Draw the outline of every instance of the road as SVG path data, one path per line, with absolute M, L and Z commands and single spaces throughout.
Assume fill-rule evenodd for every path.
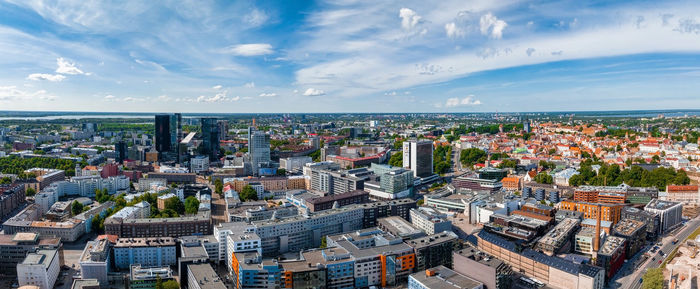
M 617 288 L 632 289 L 640 289 L 642 284 L 640 281 L 647 269 L 660 267 L 659 260 L 664 260 L 665 257 L 682 244 L 685 239 L 700 226 L 700 219 L 695 218 L 690 220 L 678 231 L 674 234 L 663 238 L 661 247 L 657 252 L 652 254 L 650 258 L 641 263 L 633 273 L 629 276 L 622 277 L 618 279 L 620 286 Z M 680 241 L 676 244 L 673 244 L 672 241 L 677 238 Z M 624 265 L 635 264 L 633 261 L 629 261 Z M 664 258 L 659 255 L 660 251 L 664 253 Z M 620 272 L 627 268 L 623 267 Z

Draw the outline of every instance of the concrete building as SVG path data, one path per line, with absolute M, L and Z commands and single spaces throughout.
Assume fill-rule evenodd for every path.
M 422 141 L 412 140 L 403 142 L 403 167 L 409 169 L 414 172 L 414 177 L 419 177 L 423 178 L 433 175 L 433 142 L 424 140 Z
M 72 284 L 71 289 L 101 289 L 100 284 L 97 279 L 75 279 Z
M 511 267 L 502 261 L 479 250 L 473 247 L 469 247 L 453 252 L 453 267 L 456 272 L 483 283 L 485 289 L 509 289 L 511 284 L 511 279 L 513 273 Z
M 108 239 L 104 238 L 99 240 L 88 242 L 79 259 L 81 277 L 85 279 L 96 279 L 101 284 L 107 286 L 109 281 L 108 279 L 109 269 L 111 265 L 110 257 L 111 253 L 111 245 Z
M 624 207 L 622 210 L 622 218 L 627 219 L 640 221 L 646 224 L 647 238 L 652 240 L 657 238 L 660 234 L 660 228 L 661 224 L 660 220 L 660 216 L 654 213 L 632 207 Z
M 254 127 L 249 127 L 248 132 L 248 152 L 250 156 L 251 161 L 251 165 L 254 175 L 258 175 L 259 170 L 263 164 L 269 163 L 271 161 L 270 156 L 270 136 L 264 132 L 257 131 Z
M 172 271 L 169 266 L 153 267 L 142 267 L 142 265 L 134 264 L 129 266 L 130 270 L 129 279 L 129 288 L 134 289 L 154 289 L 159 278 L 164 282 L 169 280 L 173 280 L 173 276 Z
M 172 218 L 148 218 L 122 219 L 109 217 L 104 221 L 106 234 L 115 235 L 124 238 L 164 237 L 177 237 L 195 235 L 208 235 L 212 233 L 210 213 L 208 211 L 192 216 L 188 216 Z
M 122 269 L 129 268 L 131 264 L 139 264 L 145 267 L 162 266 L 171 266 L 176 264 L 176 248 L 175 239 L 171 237 L 159 237 L 155 238 L 119 238 L 114 246 L 114 250 L 115 266 Z
M 354 204 L 360 204 L 369 202 L 369 193 L 361 190 L 357 190 L 339 194 L 335 194 L 318 197 L 310 198 L 305 200 L 306 207 L 312 212 L 316 212 L 331 209 L 337 203 L 338 207 L 341 207 Z
M 419 238 L 406 241 L 406 244 L 412 247 L 415 253 L 415 270 L 420 271 L 433 267 L 441 265 L 452 267 L 453 264 L 452 253 L 457 246 L 458 242 L 458 238 L 456 234 L 450 231 L 433 234 Z
M 37 286 L 41 289 L 53 289 L 59 274 L 60 269 L 59 258 L 59 254 L 57 250 L 40 249 L 35 253 L 29 253 L 25 259 L 17 267 L 18 284 L 21 286 L 28 285 L 33 285 Z
M 623 219 L 614 226 L 613 231 L 613 235 L 625 238 L 627 241 L 626 252 L 626 256 L 630 257 L 634 255 L 641 249 L 645 246 L 646 240 L 647 229 L 647 224 L 641 221 L 630 219 Z
M 666 190 L 667 194 L 665 198 L 666 201 L 679 202 L 685 205 L 700 205 L 700 190 L 698 185 L 687 185 L 683 186 L 677 185 L 667 185 Z
M 552 256 L 557 254 L 560 252 L 568 252 L 572 249 L 571 246 L 572 237 L 577 230 L 579 229 L 581 221 L 577 219 L 566 218 L 557 224 L 553 229 L 549 231 L 541 238 L 537 242 L 537 248 L 541 250 L 545 254 Z
M 311 177 L 311 190 L 327 194 L 340 194 L 357 190 L 362 190 L 364 187 L 364 180 L 350 175 L 347 172 L 341 171 L 319 170 L 313 169 L 310 171 Z
M 185 236 L 178 238 L 180 246 L 181 257 L 191 257 L 191 255 L 186 253 L 188 250 L 197 247 L 197 253 L 202 252 L 205 254 L 201 254 L 206 257 L 209 261 L 218 262 L 220 253 L 219 251 L 220 247 L 217 238 L 213 235 L 208 235 L 204 236 Z
M 190 171 L 194 173 L 200 173 L 205 172 L 209 170 L 209 162 L 210 160 L 208 156 L 197 156 L 195 157 L 190 159 Z
M 187 266 L 187 281 L 188 289 L 225 289 L 227 288 L 217 274 L 212 268 L 210 264 L 191 264 Z
M 305 164 L 314 162 L 311 158 L 312 157 L 305 156 L 301 156 L 299 157 L 295 157 L 281 158 L 280 160 L 280 164 L 279 168 L 284 169 L 288 172 L 295 171 L 301 171 Z
M 409 213 L 410 217 L 411 224 L 420 229 L 426 232 L 426 234 L 431 235 L 442 232 L 452 230 L 452 222 L 446 219 L 446 215 L 435 210 L 431 208 L 425 207 L 420 207 L 415 209 L 411 209 Z
M 662 234 L 674 228 L 682 222 L 682 203 L 678 202 L 663 201 L 656 199 L 652 199 L 644 208 L 645 211 L 658 215 L 660 219 L 660 225 L 659 229 Z
M 20 184 L 14 183 L 16 184 L 10 184 L 0 185 L 0 219 L 4 219 L 12 213 L 18 207 L 25 202 L 25 186 Z
M 8 275 L 14 275 L 17 271 L 17 265 L 23 261 L 29 253 L 33 253 L 41 249 L 53 249 L 61 252 L 62 248 L 62 244 L 59 238 L 51 236 L 41 236 L 35 233 L 17 233 L 13 235 L 7 234 L 0 234 L 0 271 Z
M 426 236 L 426 233 L 422 230 L 415 227 L 410 223 L 401 217 L 395 216 L 378 219 L 378 227 L 385 232 L 389 233 L 404 240 L 407 240 L 419 238 Z
M 480 289 L 484 288 L 483 283 L 456 272 L 444 266 L 439 266 L 412 274 L 411 274 L 408 281 L 408 289 L 443 289 L 452 288 L 475 289 Z
M 626 258 L 626 253 L 625 249 L 627 240 L 625 238 L 613 236 L 608 236 L 603 244 L 601 244 L 600 249 L 597 253 L 596 265 L 605 269 L 606 277 L 606 281 L 611 279 L 623 265 Z

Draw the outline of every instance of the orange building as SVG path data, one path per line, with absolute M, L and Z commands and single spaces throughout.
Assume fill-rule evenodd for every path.
M 516 191 L 521 189 L 521 177 L 515 176 L 508 176 L 510 177 L 506 177 L 501 180 L 502 184 L 502 187 L 508 191 Z
M 574 193 L 574 201 L 581 202 L 595 203 L 618 204 L 624 204 L 626 200 L 624 192 L 617 193 L 615 192 L 601 192 L 597 190 L 576 190 Z
M 601 212 L 601 221 L 608 221 L 612 223 L 612 225 L 616 224 L 621 218 L 621 211 L 624 206 L 625 205 L 617 204 L 589 203 L 590 202 L 564 201 L 560 203 L 560 209 L 581 212 L 584 214 L 584 218 L 589 219 L 596 219 L 598 214 L 598 209 L 600 206 Z

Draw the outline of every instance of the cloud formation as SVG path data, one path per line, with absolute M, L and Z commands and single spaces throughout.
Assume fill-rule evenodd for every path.
M 55 72 L 58 73 L 62 74 L 75 75 L 81 75 L 86 73 L 76 67 L 76 64 L 67 60 L 62 57 L 58 57 L 60 58 L 57 58 L 57 63 L 58 67 Z
M 447 108 L 462 106 L 475 106 L 480 105 L 482 104 L 480 100 L 474 99 L 474 95 L 470 95 L 460 99 L 460 98 L 456 97 L 447 99 L 447 100 L 444 106 Z
M 318 96 L 325 95 L 325 93 L 323 90 L 311 88 L 309 88 L 302 94 L 305 96 Z
M 27 76 L 28 81 L 29 80 L 39 81 L 44 80 L 54 82 L 59 82 L 67 78 L 63 75 L 59 74 L 48 74 L 38 73 L 34 73 Z
M 243 44 L 232 46 L 227 50 L 232 54 L 240 56 L 257 56 L 271 54 L 273 53 L 272 45 L 265 43 L 255 43 L 253 44 Z
M 494 15 L 490 12 L 481 17 L 479 22 L 481 34 L 496 39 L 501 39 L 503 34 L 503 30 L 509 25 L 504 21 L 499 19 Z

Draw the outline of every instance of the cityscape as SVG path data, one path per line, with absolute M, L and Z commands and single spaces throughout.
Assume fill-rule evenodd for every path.
M 413 1 L 312 0 L 308 1 L 191 0 L 171 1 L 30 1 L 0 0 L 0 259 L 0 289 L 287 289 L 700 289 L 700 7 L 700 2 L 684 1 L 467 0 Z

